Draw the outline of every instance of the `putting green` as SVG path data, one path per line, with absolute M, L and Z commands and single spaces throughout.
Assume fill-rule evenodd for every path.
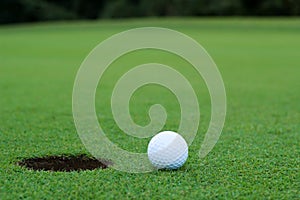
M 300 135 L 300 81 L 299 53 L 300 43 L 300 19 L 265 19 L 215 18 L 211 19 L 179 18 L 155 19 L 87 22 L 66 22 L 0 26 L 0 178 L 0 199 L 31 198 L 39 199 L 66 198 L 74 199 L 91 198 L 175 198 L 248 198 L 295 199 L 299 197 Z M 210 119 L 210 101 L 207 89 L 201 77 L 196 76 L 191 66 L 183 60 L 171 54 L 162 51 L 146 50 L 131 53 L 120 58 L 106 71 L 97 89 L 96 102 L 97 115 L 109 138 L 123 149 L 134 152 L 145 152 L 150 139 L 139 139 L 124 134 L 114 122 L 110 107 L 110 96 L 114 85 L 120 76 L 136 65 L 151 62 L 161 63 L 173 67 L 189 78 L 199 100 L 201 119 L 198 135 L 190 147 L 190 153 L 187 163 L 179 171 L 161 171 L 144 174 L 129 174 L 110 169 L 75 172 L 67 172 L 32 171 L 15 165 L 20 159 L 53 155 L 72 155 L 89 154 L 78 137 L 72 117 L 72 93 L 73 85 L 78 68 L 88 53 L 99 43 L 113 34 L 133 28 L 143 26 L 156 26 L 174 29 L 190 36 L 203 45 L 215 61 L 223 77 L 227 94 L 227 114 L 225 126 L 219 141 L 213 150 L 205 159 L 199 159 L 198 152 Z M 177 130 L 180 119 L 180 108 L 175 96 L 164 88 L 149 85 L 137 91 L 131 99 L 131 114 L 136 123 L 144 125 L 150 122 L 147 113 L 150 106 L 157 102 L 163 104 L 168 112 L 168 118 L 164 129 Z

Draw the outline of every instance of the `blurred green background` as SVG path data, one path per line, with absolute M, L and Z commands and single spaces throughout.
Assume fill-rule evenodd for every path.
M 0 23 L 31 22 L 35 21 L 56 20 L 85 19 L 114 18 L 160 16 L 299 16 L 300 12 L 300 0 L 150 0 L 77 0 L 0 0 Z

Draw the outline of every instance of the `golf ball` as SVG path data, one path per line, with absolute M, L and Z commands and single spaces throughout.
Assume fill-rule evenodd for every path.
M 181 167 L 186 161 L 188 156 L 188 146 L 185 140 L 182 136 L 177 133 L 170 131 L 163 131 L 154 136 L 149 143 L 147 151 L 148 157 L 153 166 L 158 169 L 177 169 Z

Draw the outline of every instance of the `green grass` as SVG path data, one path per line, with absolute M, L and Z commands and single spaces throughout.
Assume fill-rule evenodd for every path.
M 38 199 L 50 199 L 115 198 L 170 199 L 190 198 L 251 199 L 298 199 L 300 195 L 300 146 L 300 65 L 300 19 L 160 19 L 34 24 L 7 26 L 0 27 L 0 199 L 15 199 L 19 198 Z M 130 174 L 117 171 L 113 169 L 65 173 L 61 172 L 39 172 L 27 170 L 15 165 L 18 160 L 31 157 L 51 155 L 88 153 L 78 137 L 72 118 L 72 89 L 77 70 L 85 57 L 97 44 L 113 34 L 132 28 L 143 26 L 158 26 L 170 28 L 180 31 L 192 37 L 202 44 L 214 59 L 218 66 L 226 86 L 228 105 L 226 123 L 219 141 L 211 153 L 203 159 L 198 159 L 198 152 L 210 119 L 210 101 L 205 85 L 200 77 L 193 76 L 193 70 L 183 61 L 173 55 L 156 51 L 146 51 L 136 52 L 123 57 L 116 61 L 104 76 L 97 91 L 97 113 L 101 124 L 107 133 L 108 137 L 123 148 L 137 152 L 145 152 L 148 139 L 136 139 L 121 133 L 114 121 L 108 103 L 113 85 L 120 75 L 135 65 L 147 62 L 158 62 L 170 65 L 187 75 L 196 90 L 201 110 L 201 121 L 198 135 L 190 148 L 190 155 L 188 161 L 183 168 L 177 171 L 162 171 L 145 174 Z M 177 130 L 179 121 L 179 106 L 174 96 L 164 89 L 147 86 L 136 93 L 132 101 L 132 115 L 137 123 L 144 125 L 148 123 L 147 110 L 152 103 L 163 103 L 170 114 L 165 129 Z M 154 95 L 156 88 L 160 95 Z

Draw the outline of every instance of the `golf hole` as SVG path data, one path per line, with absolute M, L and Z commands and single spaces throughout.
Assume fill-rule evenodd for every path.
M 44 171 L 60 171 L 64 172 L 79 171 L 87 170 L 104 169 L 108 168 L 112 163 L 108 161 L 100 160 L 83 155 L 71 156 L 63 155 L 61 156 L 50 156 L 38 158 L 31 158 L 20 161 L 17 164 L 31 170 Z

